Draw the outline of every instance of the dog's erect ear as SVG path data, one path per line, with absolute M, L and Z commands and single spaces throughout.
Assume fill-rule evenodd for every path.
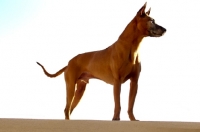
M 145 14 L 145 10 L 147 3 L 147 1 L 141 8 L 138 12 L 139 15 L 141 16 Z
M 145 13 L 148 15 L 150 15 L 151 8 L 149 8 L 149 10 Z

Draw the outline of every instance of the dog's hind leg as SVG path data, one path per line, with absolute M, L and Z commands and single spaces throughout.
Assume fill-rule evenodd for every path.
M 77 82 L 77 86 L 74 99 L 73 100 L 71 107 L 70 114 L 72 113 L 74 109 L 77 105 L 81 99 L 84 93 L 86 86 L 87 82 L 86 82 L 82 80 L 78 80 Z
M 65 110 L 64 109 L 65 115 L 65 119 L 69 120 L 70 118 L 70 113 L 71 105 L 73 101 L 75 90 L 75 83 L 73 84 L 66 84 L 67 96 L 67 102 Z

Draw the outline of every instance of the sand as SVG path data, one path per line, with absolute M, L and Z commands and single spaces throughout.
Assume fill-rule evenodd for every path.
M 108 121 L 88 120 L 69 120 L 71 121 L 63 120 L 52 120 L 30 119 L 0 119 L 0 132 L 200 132 L 200 123 L 190 122 L 162 122 L 140 121 Z

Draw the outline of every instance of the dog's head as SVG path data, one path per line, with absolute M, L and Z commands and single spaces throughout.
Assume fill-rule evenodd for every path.
M 137 27 L 140 32 L 146 37 L 146 36 L 155 37 L 159 37 L 163 35 L 166 31 L 166 29 L 159 25 L 155 23 L 155 20 L 149 16 L 150 14 L 151 7 L 147 12 L 145 12 L 146 4 L 148 3 L 145 3 L 137 13 L 136 15 Z

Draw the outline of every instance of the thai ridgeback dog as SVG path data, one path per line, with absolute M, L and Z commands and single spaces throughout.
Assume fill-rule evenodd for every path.
M 114 86 L 114 111 L 113 120 L 120 120 L 120 112 L 121 108 L 120 103 L 120 98 L 121 84 L 125 82 L 130 78 L 130 89 L 128 107 L 128 113 L 129 117 L 132 121 L 136 120 L 133 112 L 133 108 L 138 87 L 138 81 L 141 69 L 141 64 L 139 58 L 139 51 L 140 44 L 143 38 L 148 36 L 153 37 L 159 37 L 163 35 L 166 31 L 166 29 L 156 24 L 154 19 L 149 16 L 150 12 L 150 8 L 147 12 L 145 12 L 146 2 L 137 13 L 136 15 L 126 27 L 115 43 L 103 50 L 96 51 L 79 54 L 73 58 L 68 62 L 68 66 L 66 66 L 54 74 L 49 74 L 41 64 L 37 62 L 37 64 L 41 66 L 45 74 L 49 77 L 55 77 L 59 75 L 64 72 L 64 78 L 65 76 L 67 95 L 65 113 L 65 119 L 70 119 L 70 115 L 79 102 L 85 90 L 86 86 L 90 79 L 94 78 L 99 79 L 105 82 Z

